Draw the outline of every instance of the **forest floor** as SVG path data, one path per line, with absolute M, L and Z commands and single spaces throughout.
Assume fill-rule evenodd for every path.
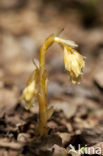
M 1 0 L 0 3 L 0 156 L 50 156 L 54 156 L 79 155 L 83 154 L 78 152 L 76 153 L 70 152 L 71 146 L 73 146 L 77 151 L 80 145 L 81 152 L 84 152 L 84 155 L 103 154 L 103 10 L 103 4 L 102 0 L 98 2 L 95 5 L 89 4 L 89 1 L 76 0 L 70 1 L 62 0 L 58 1 L 40 0 L 36 1 L 30 0 L 13 0 L 15 1 L 7 0 Z M 62 38 L 75 41 L 79 46 L 77 50 L 84 56 L 86 57 L 86 65 L 80 85 L 73 85 L 69 80 L 67 74 L 64 69 L 62 53 L 61 49 L 55 44 L 51 47 L 46 56 L 47 62 L 47 67 L 49 75 L 49 106 L 54 106 L 54 114 L 48 122 L 49 134 L 35 139 L 35 133 L 38 123 L 38 103 L 36 102 L 33 108 L 29 111 L 26 110 L 24 104 L 20 98 L 23 88 L 24 88 L 29 76 L 35 67 L 32 62 L 33 58 L 38 58 L 39 54 L 39 48 L 50 34 L 58 31 L 64 27 L 64 31 L 61 35 Z

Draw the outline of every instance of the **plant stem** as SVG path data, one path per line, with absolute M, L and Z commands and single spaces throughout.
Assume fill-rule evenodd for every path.
M 39 82 L 39 97 L 38 95 L 39 103 L 39 134 L 42 135 L 46 133 L 47 133 L 48 130 L 46 126 L 47 122 L 47 121 L 50 117 L 53 111 L 52 109 L 48 109 L 48 78 L 46 74 L 45 65 L 45 55 L 48 48 L 55 42 L 59 43 L 62 41 L 60 40 L 56 40 L 56 37 L 57 36 L 64 30 L 62 28 L 61 31 L 56 34 L 56 36 L 55 35 L 53 34 L 47 38 L 47 39 L 44 43 L 40 50 L 39 65 L 40 69 Z
M 47 95 L 48 89 L 48 82 L 47 82 L 48 80 L 47 75 L 45 80 L 45 54 L 50 45 L 52 45 L 53 41 L 54 43 L 54 37 L 56 36 L 52 35 L 45 41 L 45 42 L 41 48 L 40 51 L 39 65 L 40 69 L 39 82 L 40 80 L 39 85 L 39 98 L 38 96 L 39 100 L 39 134 L 42 135 L 46 133 L 47 133 L 47 129 L 46 126 L 48 118 L 48 102 L 47 104 L 48 100 L 47 100 L 48 98 L 48 93 Z

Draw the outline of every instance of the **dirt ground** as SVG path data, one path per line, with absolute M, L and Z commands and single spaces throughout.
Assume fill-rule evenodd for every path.
M 82 155 L 99 155 L 103 154 L 103 0 L 29 0 L 0 0 L 0 156 L 64 156 L 71 155 L 75 156 Z M 61 37 L 65 39 L 69 39 L 75 41 L 79 46 L 77 49 L 82 55 L 86 57 L 86 65 L 80 85 L 73 85 L 70 80 L 69 80 L 64 68 L 62 51 L 58 45 L 54 44 L 48 51 L 46 57 L 47 67 L 49 74 L 49 105 L 54 106 L 54 114 L 48 122 L 49 134 L 35 139 L 35 133 L 38 123 L 38 103 L 36 102 L 33 108 L 29 111 L 26 110 L 23 102 L 20 97 L 23 89 L 24 88 L 30 74 L 33 71 L 34 67 L 32 60 L 39 57 L 39 48 L 47 37 L 52 33 L 56 33 L 59 29 L 64 28 L 64 32 L 62 32 Z M 83 150 L 86 147 L 92 150 L 82 153 L 76 153 L 70 152 L 70 143 L 78 152 L 78 144 Z M 101 148 L 101 153 L 97 153 L 97 148 Z M 91 148 L 95 149 L 94 152 Z

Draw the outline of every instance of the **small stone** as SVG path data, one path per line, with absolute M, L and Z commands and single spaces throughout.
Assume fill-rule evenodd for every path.
M 59 146 L 55 144 L 48 150 L 52 150 L 53 152 L 53 156 L 56 156 L 59 155 L 57 156 L 61 155 L 66 156 L 67 152 L 66 152 L 65 148 Z
M 18 136 L 17 141 L 23 143 L 27 142 L 30 137 L 30 135 L 25 133 L 22 133 L 18 134 Z
M 71 139 L 71 135 L 70 134 L 65 132 L 63 133 L 58 132 L 57 134 L 61 137 L 62 141 L 62 144 L 65 145 L 67 144 L 65 143 L 68 143 Z
M 103 71 L 101 70 L 99 70 L 96 74 L 94 78 L 95 81 L 99 87 L 103 89 Z

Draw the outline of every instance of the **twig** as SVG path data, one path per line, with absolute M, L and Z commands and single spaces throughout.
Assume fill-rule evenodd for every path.
M 23 144 L 14 142 L 9 142 L 4 139 L 0 139 L 0 147 L 6 148 L 10 148 L 14 150 L 20 150 L 23 146 L 25 144 L 21 143 Z

